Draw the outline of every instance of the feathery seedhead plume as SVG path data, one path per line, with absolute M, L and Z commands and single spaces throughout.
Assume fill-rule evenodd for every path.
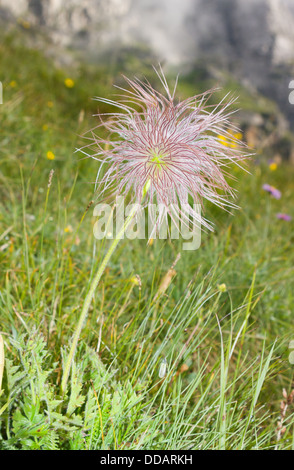
M 103 98 L 96 98 L 101 102 L 117 108 L 118 112 L 98 115 L 102 121 L 98 127 L 104 127 L 110 137 L 105 139 L 97 135 L 93 129 L 90 147 L 95 150 L 90 156 L 100 162 L 96 183 L 100 198 L 110 194 L 116 196 L 131 196 L 131 202 L 146 207 L 155 205 L 159 208 L 153 225 L 157 229 L 170 215 L 172 222 L 205 227 L 212 230 L 212 226 L 207 220 L 203 219 L 194 205 L 203 204 L 203 199 L 223 208 L 237 207 L 229 200 L 234 196 L 234 192 L 225 179 L 229 174 L 225 169 L 232 163 L 238 163 L 247 156 L 243 151 L 245 144 L 232 136 L 232 130 L 238 132 L 238 129 L 230 125 L 229 118 L 233 112 L 228 110 L 234 99 L 225 102 L 226 96 L 218 106 L 207 105 L 207 101 L 215 90 L 211 90 L 179 102 L 175 100 L 176 84 L 172 93 L 161 68 L 159 72 L 155 69 L 166 94 L 159 93 L 147 82 L 143 82 L 137 79 L 131 80 L 125 77 L 129 89 L 117 87 L 124 92 L 117 101 Z M 101 178 L 101 171 L 106 164 L 104 175 Z M 89 157 L 85 149 L 80 149 Z M 234 144 L 228 146 L 228 141 Z

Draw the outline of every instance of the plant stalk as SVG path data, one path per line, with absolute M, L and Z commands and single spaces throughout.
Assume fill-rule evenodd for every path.
M 65 366 L 62 380 L 61 385 L 61 389 L 62 395 L 65 393 L 72 362 L 76 351 L 77 345 L 83 325 L 87 316 L 91 302 L 93 298 L 96 289 L 108 263 L 120 240 L 122 239 L 125 232 L 132 221 L 135 215 L 137 210 L 137 206 L 135 204 L 134 206 L 122 227 L 116 237 L 113 241 L 102 262 L 99 267 L 97 273 L 93 279 L 88 292 L 86 296 L 78 323 L 73 338 L 72 343 L 68 357 Z M 146 188 L 142 195 L 147 192 Z

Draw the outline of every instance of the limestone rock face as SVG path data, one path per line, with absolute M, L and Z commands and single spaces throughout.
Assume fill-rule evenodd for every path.
M 208 65 L 217 68 L 222 67 L 234 75 L 238 80 L 278 102 L 289 121 L 294 123 L 294 105 L 289 104 L 289 84 L 294 78 L 294 0 L 66 0 L 0 0 L 0 19 L 23 19 L 47 31 L 55 44 L 70 47 L 90 55 L 98 60 L 104 52 L 118 54 L 120 47 L 131 47 L 143 45 L 151 50 L 160 61 L 179 67 L 201 60 Z
M 210 54 L 213 58 L 228 62 L 249 57 L 265 57 L 276 65 L 294 62 L 294 0 L 114 0 L 20 0 L 0 0 L 1 11 L 9 12 L 14 18 L 22 17 L 34 23 L 48 28 L 55 40 L 67 45 L 94 47 L 98 48 L 112 41 L 118 40 L 122 44 L 126 45 L 143 42 L 149 45 L 161 58 L 174 63 L 180 63 L 195 57 Z

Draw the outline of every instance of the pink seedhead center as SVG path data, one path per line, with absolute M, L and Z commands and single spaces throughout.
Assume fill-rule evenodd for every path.
M 207 102 L 214 89 L 179 102 L 175 99 L 176 84 L 172 93 L 161 69 L 157 73 L 165 93 L 158 92 L 148 82 L 144 83 L 137 79 L 132 81 L 125 77 L 127 89 L 120 88 L 123 92 L 116 101 L 102 98 L 96 98 L 101 102 L 117 108 L 118 112 L 100 115 L 101 123 L 98 128 L 104 127 L 108 138 L 102 138 L 92 131 L 92 157 L 101 162 L 96 181 L 99 194 L 103 198 L 108 194 L 130 197 L 132 203 L 138 203 L 142 207 L 157 205 L 158 209 L 154 226 L 158 227 L 170 215 L 172 221 L 212 228 L 208 221 L 202 218 L 195 206 L 203 203 L 205 199 L 223 208 L 236 207 L 229 199 L 235 195 L 225 179 L 229 174 L 226 170 L 231 163 L 238 163 L 246 156 L 243 150 L 245 145 L 233 137 L 232 130 L 239 131 L 229 124 L 229 118 L 232 112 L 227 110 L 234 100 L 225 101 L 226 97 L 216 106 L 207 105 Z M 232 145 L 227 145 L 228 140 Z

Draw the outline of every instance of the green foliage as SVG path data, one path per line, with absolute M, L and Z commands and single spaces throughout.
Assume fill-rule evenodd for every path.
M 183 251 L 175 268 L 177 272 L 164 293 L 159 290 L 161 281 L 181 250 L 180 242 L 155 240 L 152 246 L 146 246 L 145 241 L 121 242 L 106 271 L 92 303 L 89 316 L 84 327 L 66 391 L 61 395 L 60 384 L 67 355 L 86 290 L 106 248 L 105 242 L 94 241 L 92 208 L 86 210 L 93 197 L 93 187 L 87 183 L 94 181 L 97 169 L 95 161 L 82 160 L 72 151 L 84 142 L 78 135 L 95 125 L 96 103 L 90 99 L 94 95 L 109 96 L 113 91 L 110 84 L 119 80 L 104 69 L 93 67 L 59 69 L 39 52 L 26 49 L 17 38 L 7 38 L 0 47 L 1 62 L 3 66 L 4 102 L 0 107 L 2 138 L 0 153 L 0 327 L 5 345 L 5 367 L 0 402 L 0 448 L 5 449 L 288 449 L 293 447 L 293 404 L 289 404 L 283 423 L 283 433 L 278 433 L 278 420 L 284 387 L 289 394 L 293 386 L 293 367 L 288 360 L 288 345 L 293 336 L 293 225 L 276 219 L 276 212 L 290 212 L 293 190 L 293 168 L 283 164 L 273 173 L 264 162 L 249 165 L 250 175 L 235 169 L 239 210 L 230 215 L 207 205 L 207 217 L 215 222 L 215 234 L 203 234 L 201 248 L 193 253 Z M 280 201 L 273 200 L 261 189 L 264 182 L 282 189 L 283 197 Z M 194 83 L 182 81 L 181 95 L 188 95 Z M 166 359 L 166 376 L 159 377 L 160 363 Z M 74 78 L 75 86 L 69 90 L 64 83 L 66 77 Z M 55 160 L 48 160 L 46 155 L 49 150 L 55 154 Z M 125 68 L 131 76 L 131 62 Z

